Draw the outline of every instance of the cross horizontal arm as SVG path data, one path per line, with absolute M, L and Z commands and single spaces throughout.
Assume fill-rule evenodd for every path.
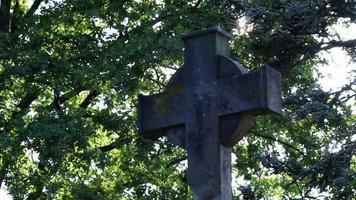
M 270 112 L 274 113 L 281 114 L 282 110 L 281 91 L 281 76 L 279 72 L 268 66 L 264 66 L 260 71 L 246 74 L 238 77 L 223 79 L 219 80 L 217 92 L 219 94 L 216 101 L 220 116 L 228 115 L 241 112 L 248 112 L 254 115 L 262 114 Z
M 177 86 L 168 90 L 163 93 L 158 94 L 149 96 L 140 95 L 138 103 L 138 110 L 139 122 L 138 122 L 140 134 L 148 138 L 155 139 L 159 137 L 164 135 L 165 129 L 171 127 L 183 124 L 189 104 L 188 103 L 184 86 Z

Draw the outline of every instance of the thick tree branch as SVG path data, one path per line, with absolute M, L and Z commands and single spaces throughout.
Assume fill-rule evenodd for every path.
M 356 46 L 356 39 L 352 39 L 354 40 L 341 41 L 333 40 L 325 44 L 327 45 L 322 47 L 321 46 L 320 50 L 328 50 L 336 47 L 351 48 L 355 48 Z
M 112 150 L 118 147 L 118 143 L 116 141 L 114 142 L 104 146 L 99 147 L 99 150 L 102 152 L 107 152 Z
M 30 8 L 26 13 L 24 17 L 25 19 L 33 15 L 39 7 L 40 5 L 43 1 L 44 0 L 35 0 Z
M 94 90 L 92 90 L 80 105 L 81 108 L 87 108 L 94 99 L 96 97 L 100 94 L 98 91 Z
M 58 111 L 61 107 L 61 105 L 71 98 L 77 95 L 82 91 L 83 91 L 82 88 L 78 88 L 80 89 L 77 89 L 67 92 L 64 94 L 60 96 L 55 96 L 55 97 L 52 103 L 51 102 L 51 107 L 53 107 L 57 109 Z
M 33 101 L 36 100 L 39 94 L 39 91 L 37 90 L 30 92 L 26 94 L 27 95 L 23 97 L 20 102 L 17 106 L 17 107 L 19 110 L 14 112 L 12 115 L 12 118 L 18 116 L 26 110 L 27 110 Z
M 124 144 L 130 143 L 129 142 L 133 139 L 129 137 L 125 137 L 125 138 L 118 139 L 111 143 L 110 144 L 99 147 L 99 150 L 102 152 L 107 152 L 119 147 Z

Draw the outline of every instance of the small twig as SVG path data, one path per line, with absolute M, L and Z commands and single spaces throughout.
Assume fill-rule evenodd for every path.
M 154 79 L 148 76 L 145 76 L 143 77 L 151 81 L 152 82 L 153 82 L 157 85 L 158 85 L 160 90 L 166 87 L 166 85 L 157 80 Z
M 182 156 L 184 157 L 181 157 L 172 161 L 166 165 L 168 166 L 166 167 L 170 167 L 179 163 L 187 159 L 187 156 Z
M 266 135 L 260 134 L 256 132 L 254 132 L 250 133 L 256 136 L 271 140 L 277 142 L 278 142 L 296 151 L 304 157 L 308 158 L 309 157 L 302 152 L 302 151 L 290 144 L 286 142 L 279 139 L 273 137 L 269 135 Z
M 167 65 L 162 65 L 162 67 L 174 70 L 178 70 L 179 68 L 174 67 Z

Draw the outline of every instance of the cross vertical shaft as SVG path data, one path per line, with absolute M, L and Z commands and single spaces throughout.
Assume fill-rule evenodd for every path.
M 219 124 L 216 107 L 213 100 L 214 92 L 209 85 L 216 83 L 217 79 L 217 72 L 218 56 L 228 56 L 229 52 L 228 35 L 221 32 L 211 32 L 201 35 L 194 34 L 185 36 L 183 39 L 185 47 L 185 66 L 183 70 L 185 84 L 191 86 L 191 98 L 195 100 L 192 106 L 190 117 L 185 126 L 186 138 L 185 142 L 188 158 L 188 182 L 191 187 L 196 200 L 232 200 L 231 181 L 231 148 L 222 146 L 219 140 Z

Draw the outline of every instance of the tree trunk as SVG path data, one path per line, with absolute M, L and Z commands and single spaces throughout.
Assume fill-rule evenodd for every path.
M 0 31 L 5 32 L 9 32 L 10 28 L 10 16 L 11 0 L 1 0 L 0 11 Z

